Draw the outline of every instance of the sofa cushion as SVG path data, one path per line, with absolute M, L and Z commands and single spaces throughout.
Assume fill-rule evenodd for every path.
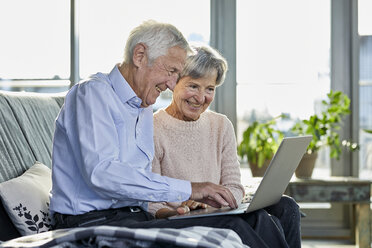
M 33 161 L 37 160 L 51 168 L 51 162 L 52 140 L 54 132 L 54 122 L 60 110 L 59 102 L 55 101 L 63 98 L 54 97 L 53 94 L 12 92 L 5 94 L 5 98 L 8 102 L 27 142 L 35 158 Z
M 51 178 L 51 170 L 46 166 L 39 162 L 36 162 L 32 167 L 19 177 L 9 180 L 0 184 L 0 196 L 5 209 L 13 223 L 21 234 L 24 235 L 34 234 L 50 230 L 51 221 L 49 217 L 49 194 L 52 185 Z
M 63 106 L 66 94 L 67 94 L 67 91 L 64 92 L 56 93 L 54 93 L 50 94 L 51 98 L 55 100 L 59 107 L 60 109 Z
M 25 172 L 33 164 L 36 159 L 21 129 L 13 112 L 11 107 L 8 102 L 5 98 L 5 93 L 0 92 L 0 183 L 8 180 L 18 176 Z

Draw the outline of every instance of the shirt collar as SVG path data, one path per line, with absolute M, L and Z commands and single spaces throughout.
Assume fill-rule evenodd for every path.
M 117 65 L 115 65 L 115 66 L 109 74 L 108 76 L 112 86 L 115 92 L 119 97 L 123 103 L 128 103 L 137 107 L 139 109 L 142 102 L 142 101 L 135 93 L 128 83 L 122 75 L 119 70 Z

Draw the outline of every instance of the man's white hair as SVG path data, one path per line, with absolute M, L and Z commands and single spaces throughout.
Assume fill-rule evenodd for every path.
M 169 48 L 176 46 L 178 46 L 183 49 L 187 52 L 191 51 L 191 50 L 187 41 L 182 34 L 177 28 L 170 24 L 164 23 L 160 23 L 153 20 L 149 20 L 144 22 L 140 25 L 132 30 L 130 34 L 125 47 L 124 58 L 124 63 L 128 64 L 133 62 L 133 50 L 137 44 L 142 43 L 146 45 L 148 51 L 147 55 L 149 59 L 149 64 L 151 64 L 154 60 L 160 56 L 166 55 Z

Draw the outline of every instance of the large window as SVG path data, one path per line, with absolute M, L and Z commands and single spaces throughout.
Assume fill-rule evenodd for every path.
M 28 90 L 33 91 L 37 90 L 41 91 L 45 90 L 56 91 L 63 89 L 67 89 L 70 70 L 70 5 L 68 0 L 53 1 L 43 0 L 5 0 L 0 2 L 0 29 L 1 33 L 0 44 L 0 89 L 7 90 Z
M 194 0 L 185 2 L 178 0 L 160 0 L 154 1 L 146 0 L 132 1 L 110 0 L 106 1 L 96 0 L 82 0 L 79 2 L 80 42 L 80 76 L 84 78 L 93 73 L 100 71 L 110 71 L 115 64 L 122 62 L 125 43 L 131 29 L 137 26 L 145 20 L 153 19 L 158 21 L 171 23 L 181 30 L 181 31 L 189 41 L 195 41 L 208 43 L 210 34 L 210 18 L 209 1 L 202 1 Z
M 289 115 L 290 119 L 279 121 L 279 128 L 286 133 L 296 120 L 307 118 L 319 109 L 320 103 L 326 96 L 330 89 L 330 1 L 318 0 L 253 0 L 249 1 L 237 0 L 237 7 L 237 138 L 239 142 L 243 131 L 253 120 L 264 121 L 285 113 Z M 329 158 L 326 154 L 319 157 L 314 174 L 329 175 Z
M 0 47 L 0 89 L 6 90 L 47 91 L 60 91 L 68 89 L 70 76 L 70 62 L 72 58 L 70 52 L 70 0 L 53 1 L 43 0 L 5 0 L 0 2 L 0 28 L 1 32 Z M 72 45 L 77 45 L 79 68 L 79 78 L 84 78 L 96 72 L 109 72 L 116 63 L 122 62 L 124 51 L 125 42 L 130 30 L 145 20 L 151 19 L 174 24 L 185 36 L 190 42 L 209 43 L 210 31 L 210 0 L 192 0 L 187 2 L 180 0 L 159 0 L 155 1 L 147 0 L 130 1 L 112 0 L 105 1 L 95 0 L 76 0 L 75 18 L 78 20 L 75 27 L 78 43 Z M 167 91 L 156 103 L 159 108 L 170 103 L 170 95 Z

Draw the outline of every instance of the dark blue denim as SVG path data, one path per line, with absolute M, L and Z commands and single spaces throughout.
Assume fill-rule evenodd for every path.
M 284 195 L 278 203 L 274 205 L 270 206 L 265 209 L 269 214 L 275 216 L 279 221 L 283 229 L 286 241 L 291 248 L 301 248 L 301 225 L 300 223 L 301 219 L 301 215 L 300 210 L 298 205 L 293 198 Z

